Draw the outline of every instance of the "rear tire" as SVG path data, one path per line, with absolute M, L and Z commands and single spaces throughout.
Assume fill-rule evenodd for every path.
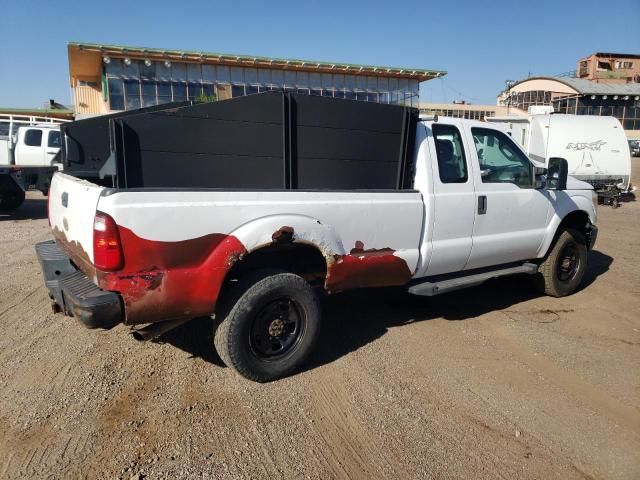
M 580 285 L 586 271 L 588 254 L 585 238 L 580 232 L 574 229 L 564 229 L 559 235 L 550 252 L 540 266 L 536 279 L 536 286 L 541 292 L 554 297 L 562 297 L 574 293 Z
M 267 382 L 288 376 L 298 370 L 307 359 L 314 347 L 318 337 L 321 316 L 318 298 L 308 283 L 298 275 L 287 273 L 258 272 L 235 287 L 236 295 L 230 290 L 224 293 L 229 294 L 232 305 L 226 308 L 222 307 L 219 315 L 223 318 L 216 331 L 214 341 L 217 352 L 225 364 L 246 378 L 258 382 Z

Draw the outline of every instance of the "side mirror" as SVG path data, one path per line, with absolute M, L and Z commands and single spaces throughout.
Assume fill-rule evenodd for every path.
M 568 175 L 568 163 L 566 159 L 558 157 L 551 157 L 548 162 L 547 175 L 547 185 L 549 189 L 562 190 L 566 190 L 567 179 Z

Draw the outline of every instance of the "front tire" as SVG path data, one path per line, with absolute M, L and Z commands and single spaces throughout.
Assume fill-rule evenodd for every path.
M 566 229 L 561 232 L 548 255 L 540 266 L 536 281 L 538 289 L 543 293 L 555 297 L 563 297 L 574 293 L 581 284 L 587 267 L 588 251 L 584 236 L 575 229 Z
M 214 341 L 217 352 L 225 364 L 246 378 L 258 382 L 266 382 L 285 377 L 298 370 L 307 359 L 317 341 L 321 316 L 318 298 L 308 283 L 297 274 L 265 272 L 254 276 L 239 284 L 235 289 L 237 301 L 229 308 L 222 308 L 220 314 L 223 318 L 216 331 Z M 228 291 L 229 296 L 234 294 Z

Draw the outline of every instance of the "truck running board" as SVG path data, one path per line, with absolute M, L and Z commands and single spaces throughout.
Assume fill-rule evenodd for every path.
M 433 296 L 480 284 L 491 279 L 503 276 L 518 274 L 536 274 L 538 271 L 538 266 L 533 263 L 524 263 L 522 265 L 463 276 L 439 281 L 426 281 L 422 283 L 411 286 L 408 290 L 411 294 L 422 296 Z

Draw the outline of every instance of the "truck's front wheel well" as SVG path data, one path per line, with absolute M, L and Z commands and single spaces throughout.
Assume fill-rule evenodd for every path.
M 579 232 L 584 236 L 587 246 L 591 246 L 591 235 L 592 231 L 589 217 L 587 213 L 583 211 L 573 211 L 566 216 L 561 222 L 556 232 L 553 244 L 554 244 L 560 234 L 567 229 L 573 229 Z

